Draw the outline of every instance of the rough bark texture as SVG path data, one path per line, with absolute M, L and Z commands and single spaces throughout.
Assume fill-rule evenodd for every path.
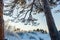
M 0 40 L 4 40 L 4 28 L 3 17 L 3 0 L 0 0 Z
M 55 24 L 54 21 L 53 17 L 51 13 L 49 5 L 48 0 L 42 0 L 43 4 L 43 6 L 45 14 L 48 27 L 51 39 L 52 40 L 60 40 L 59 37 L 59 35 Z

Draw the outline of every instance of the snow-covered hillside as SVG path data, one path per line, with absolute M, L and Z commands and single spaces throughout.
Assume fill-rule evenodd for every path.
M 6 38 L 9 40 L 51 40 L 49 34 L 44 34 L 40 32 L 27 32 L 21 33 L 23 32 L 19 33 L 18 32 L 19 37 L 17 37 L 11 34 L 12 35 L 6 35 L 5 39 Z

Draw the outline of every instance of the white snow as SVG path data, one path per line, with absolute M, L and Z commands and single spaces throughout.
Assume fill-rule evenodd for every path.
M 7 40 L 41 40 L 39 39 L 47 40 L 51 40 L 49 34 L 44 34 L 40 32 L 29 32 L 31 33 L 26 32 L 24 33 L 18 33 L 19 37 L 18 39 L 16 36 L 10 35 L 5 35 L 6 37 L 5 38 L 9 39 Z M 20 38 L 21 39 L 19 39 L 19 38 Z

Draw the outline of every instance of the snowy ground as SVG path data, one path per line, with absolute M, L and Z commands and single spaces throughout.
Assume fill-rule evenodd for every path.
M 18 32 L 19 38 L 13 35 L 6 35 L 5 39 L 6 38 L 9 40 L 51 40 L 49 34 L 44 34 L 40 32 L 32 32 L 22 33 L 23 32 L 19 33 Z

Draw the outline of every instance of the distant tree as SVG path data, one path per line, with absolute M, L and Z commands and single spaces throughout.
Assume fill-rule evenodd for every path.
M 44 30 L 42 29 L 39 30 L 43 33 L 44 33 Z
M 38 28 L 36 31 L 40 31 Z
M 43 32 L 47 34 L 47 31 L 46 30 Z
M 32 31 L 37 31 L 35 29 Z

